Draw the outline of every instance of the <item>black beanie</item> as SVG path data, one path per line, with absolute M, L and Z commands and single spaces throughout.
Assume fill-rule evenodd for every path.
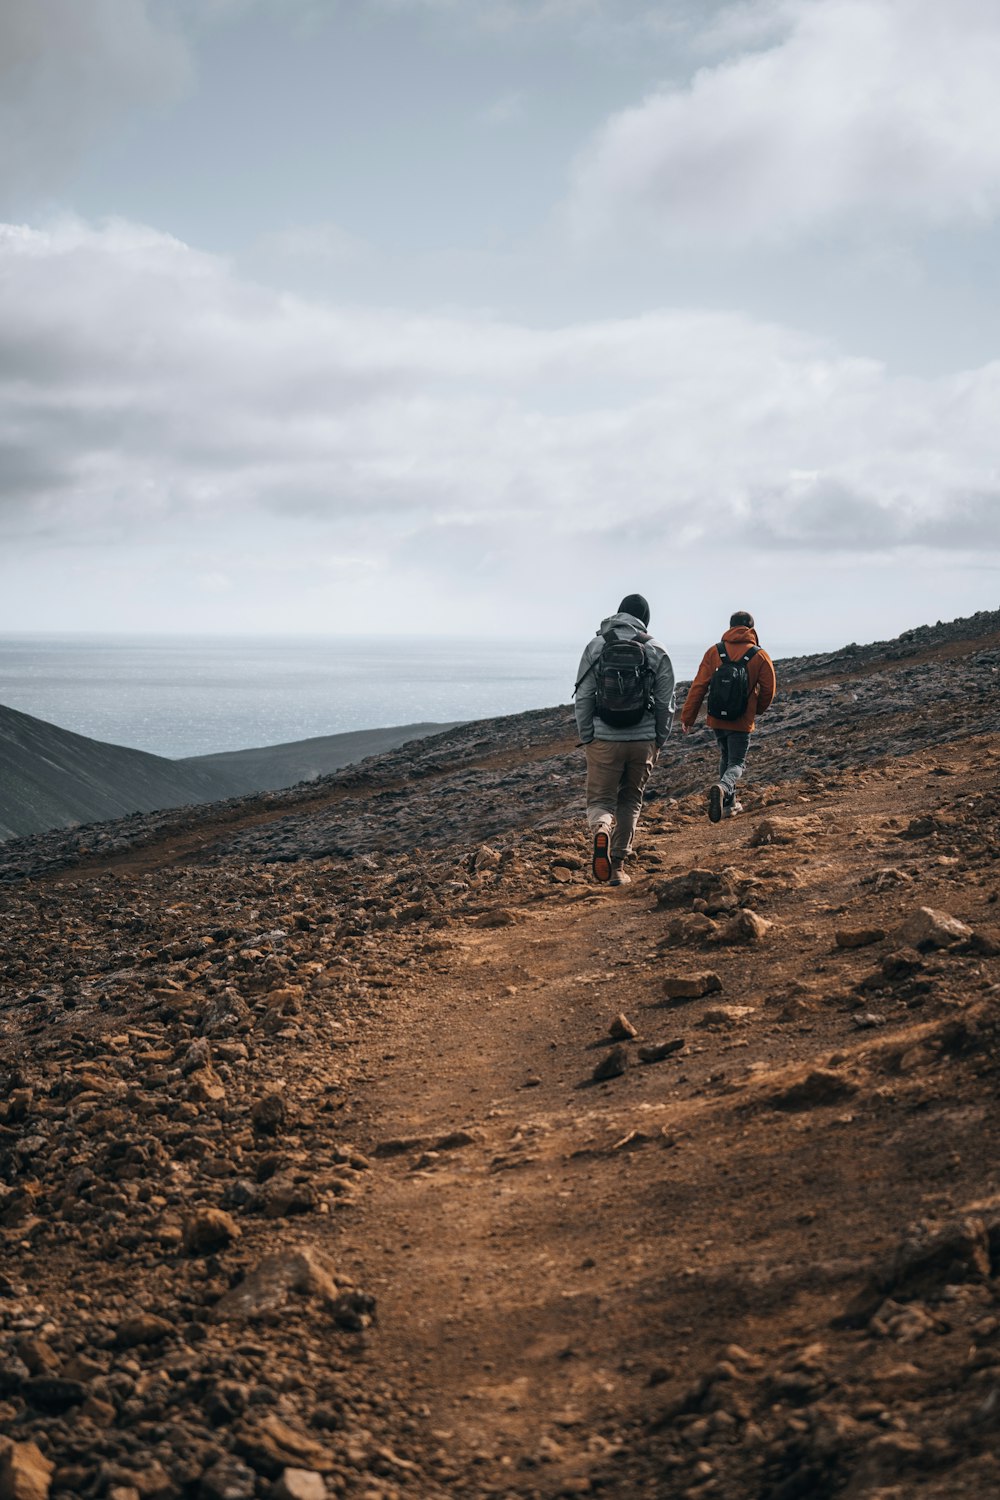
M 650 607 L 645 598 L 639 594 L 630 594 L 623 599 L 619 606 L 619 613 L 627 613 L 640 619 L 644 626 L 648 626 L 650 618 Z

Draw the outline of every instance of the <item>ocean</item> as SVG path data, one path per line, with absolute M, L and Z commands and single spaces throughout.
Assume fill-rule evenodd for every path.
M 0 638 L 0 703 L 88 737 L 175 758 L 288 742 L 318 736 L 425 721 L 446 722 L 491 717 L 570 702 L 583 642 L 480 641 L 447 639 L 315 638 L 254 639 L 244 638 L 12 636 Z M 669 646 L 677 678 L 690 678 L 705 646 Z

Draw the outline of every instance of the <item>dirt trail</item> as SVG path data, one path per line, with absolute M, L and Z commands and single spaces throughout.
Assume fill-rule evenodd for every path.
M 633 1423 L 649 1418 L 733 1343 L 766 1358 L 831 1318 L 846 1300 L 845 1287 L 877 1248 L 954 1192 L 957 1166 L 942 1196 L 936 1159 L 967 1150 L 982 1120 L 944 1111 L 929 1173 L 922 1130 L 896 1132 L 886 1150 L 884 1121 L 845 1098 L 803 1115 L 738 1111 L 747 1088 L 773 1088 L 808 1062 L 850 1071 L 873 1043 L 856 1025 L 847 983 L 871 968 L 871 954 L 835 949 L 833 928 L 900 920 L 899 890 L 872 899 L 857 877 L 898 856 L 900 827 L 925 809 L 945 770 L 964 773 L 970 796 L 993 784 L 996 766 L 972 776 L 966 747 L 943 756 L 925 754 L 885 775 L 847 777 L 844 789 L 794 801 L 793 813 L 820 821 L 796 848 L 752 850 L 750 821 L 719 827 L 661 812 L 648 819 L 641 849 L 671 872 L 736 864 L 775 888 L 759 909 L 778 924 L 764 948 L 697 955 L 656 951 L 670 913 L 654 912 L 648 878 L 620 891 L 582 891 L 525 909 L 509 928 L 456 931 L 441 973 L 386 1009 L 362 1050 L 370 1082 L 363 1115 L 367 1144 L 400 1154 L 382 1159 L 357 1221 L 339 1244 L 378 1294 L 383 1322 L 371 1356 L 396 1382 L 427 1403 L 443 1449 L 465 1472 L 449 1493 L 555 1495 L 610 1490 Z M 588 1081 L 594 1065 L 610 1048 L 607 1026 L 623 1010 L 646 1041 L 686 1038 L 677 1056 L 597 1086 Z M 721 975 L 722 994 L 674 1008 L 663 1006 L 662 977 L 709 965 Z M 687 1494 L 654 1477 L 624 1476 L 620 1494 Z M 921 1013 L 901 1008 L 877 1037 L 903 1039 L 921 1025 Z M 954 906 L 956 892 L 933 890 L 931 873 L 919 901 Z M 736 1019 L 719 1013 L 720 1003 L 753 1008 Z M 886 828 L 886 795 L 891 785 L 895 827 Z M 938 870 L 944 888 L 955 870 L 945 857 Z
M 50 1500 L 277 1500 L 288 1469 L 309 1469 L 327 1495 L 357 1500 L 543 1500 L 588 1492 L 619 1500 L 965 1500 L 1000 1492 L 1000 1125 L 995 1107 L 1000 1036 L 1000 759 L 992 735 L 966 733 L 969 698 L 950 707 L 951 742 L 891 756 L 880 716 L 858 716 L 869 750 L 864 767 L 808 770 L 793 745 L 791 778 L 751 781 L 745 818 L 712 827 L 700 792 L 671 801 L 667 774 L 642 816 L 635 884 L 616 891 L 592 883 L 582 820 L 562 821 L 533 782 L 522 831 L 476 847 L 499 796 L 517 813 L 523 783 L 478 791 L 480 815 L 440 824 L 447 770 L 414 777 L 408 795 L 441 847 L 404 837 L 377 855 L 267 863 L 275 842 L 216 861 L 210 845 L 229 813 L 123 855 L 0 891 L 5 939 L 0 1047 L 0 1429 L 53 1465 Z M 318 1255 L 333 1281 L 298 1280 L 280 1305 L 231 1316 L 226 1300 L 276 1260 L 286 1267 Z M 619 1012 L 635 1027 L 621 1075 L 593 1082 Z M 332 792 L 388 827 L 379 780 Z M 545 740 L 536 756 L 566 807 L 571 779 Z M 926 906 L 966 924 L 931 936 L 906 925 Z M 530 746 L 481 761 L 531 766 Z M 246 821 L 281 828 L 278 810 L 259 808 Z M 673 1043 L 658 1061 L 642 1061 L 643 1046 Z

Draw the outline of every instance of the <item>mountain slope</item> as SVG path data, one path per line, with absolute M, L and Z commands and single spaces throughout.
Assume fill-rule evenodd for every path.
M 382 754 L 412 741 L 453 728 L 454 724 L 419 723 L 408 725 L 348 732 L 267 746 L 184 758 L 177 765 L 221 774 L 236 793 L 249 793 L 290 787 L 300 782 L 313 780 L 373 755 Z
M 284 788 L 328 774 L 370 756 L 394 750 L 410 741 L 450 729 L 450 725 L 420 724 L 346 733 L 257 748 L 174 760 L 82 736 L 0 704 L 0 841 L 142 813 L 226 800 L 247 794 Z
M 129 814 L 228 798 L 234 791 L 223 773 L 212 769 L 189 767 L 151 754 L 90 739 L 5 706 L 0 706 L 0 839 L 38 833 L 54 827 L 93 822 Z

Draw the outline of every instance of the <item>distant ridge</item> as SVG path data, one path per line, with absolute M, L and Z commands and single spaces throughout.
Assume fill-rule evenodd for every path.
M 172 764 L 222 774 L 234 789 L 229 795 L 281 789 L 322 776 L 368 757 L 396 749 L 406 743 L 456 727 L 453 723 L 426 723 L 348 732 L 270 746 L 184 758 Z
M 347 733 L 269 747 L 175 760 L 85 737 L 0 704 L 0 841 L 129 815 L 210 802 L 285 787 L 326 773 L 451 726 L 423 724 Z
M 223 799 L 233 794 L 222 773 L 191 767 L 138 750 L 107 744 L 63 729 L 0 704 L 0 840 L 53 829 L 187 804 Z

